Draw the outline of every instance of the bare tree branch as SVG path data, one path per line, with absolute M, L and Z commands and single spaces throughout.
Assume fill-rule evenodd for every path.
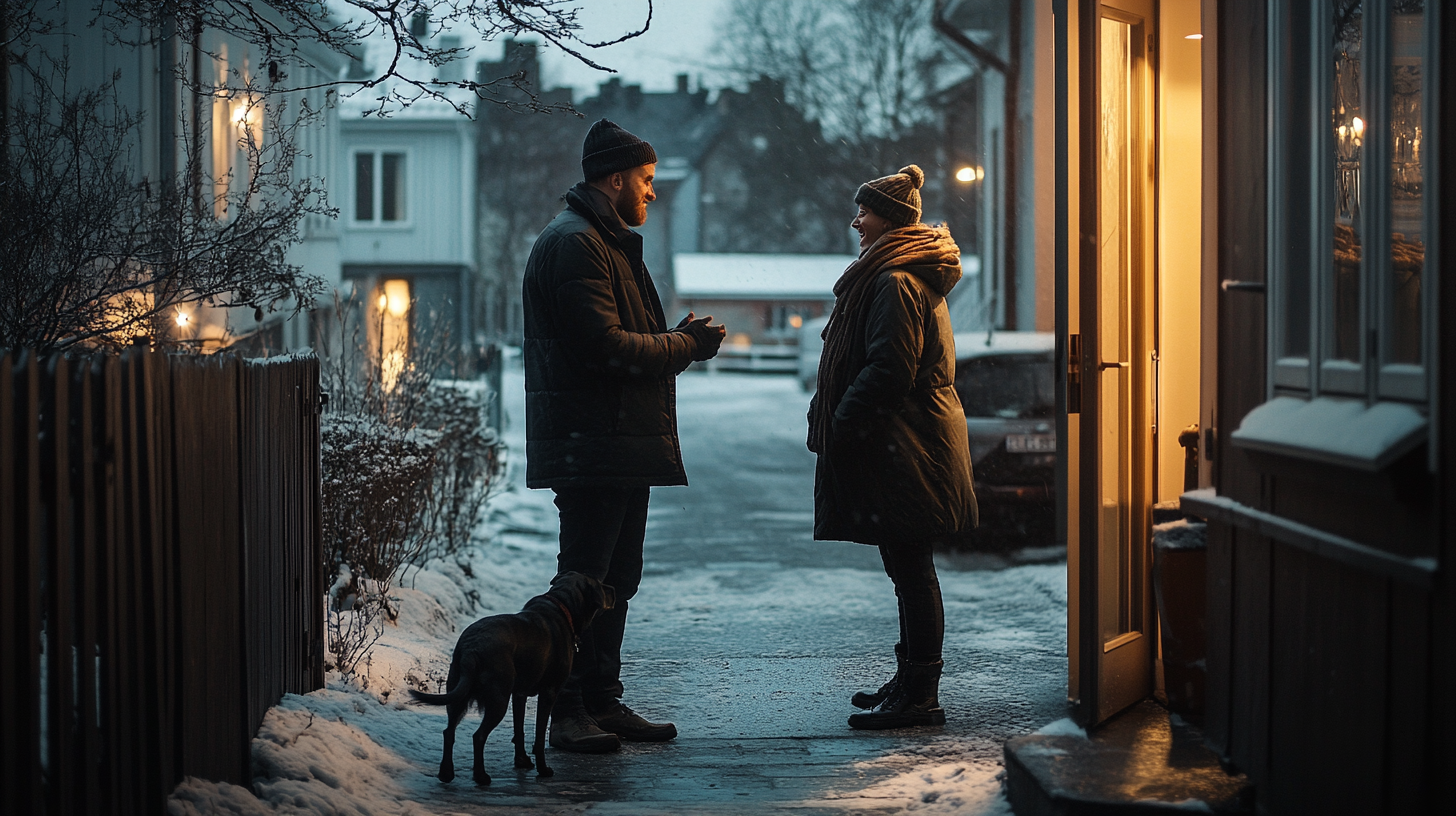
M 234 37 L 258 49 L 273 76 L 283 77 L 278 66 L 294 64 L 316 67 L 312 49 L 319 48 L 356 60 L 364 57 L 369 43 L 385 43 L 386 65 L 369 69 L 364 77 L 336 77 L 317 84 L 290 84 L 285 81 L 272 81 L 264 92 L 275 94 L 329 87 L 362 91 L 383 88 L 377 113 L 382 116 L 426 98 L 441 101 L 470 117 L 471 108 L 447 92 L 463 91 L 474 100 L 518 106 L 524 104 L 513 94 L 501 94 L 503 87 L 526 90 L 520 75 L 443 81 L 430 70 L 469 56 L 470 48 L 446 44 L 438 34 L 457 32 L 490 41 L 504 35 L 518 38 L 532 34 L 597 71 L 616 72 L 583 53 L 639 37 L 650 29 L 654 0 L 647 0 L 647 14 L 641 25 L 612 40 L 585 40 L 579 16 L 581 0 L 333 0 L 332 4 L 324 0 L 101 0 L 96 9 L 98 19 L 130 25 L 135 22 L 159 32 L 164 21 L 175 21 L 177 34 L 190 46 L 198 46 L 199 32 L 215 32 Z M 539 110 L 570 110 L 570 105 L 544 105 Z M 528 93 L 527 109 L 537 110 L 535 97 Z M 333 15 L 330 6 L 342 7 L 342 14 Z

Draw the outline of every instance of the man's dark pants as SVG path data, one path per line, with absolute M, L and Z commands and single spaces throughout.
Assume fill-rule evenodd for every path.
M 615 607 L 602 613 L 580 637 L 580 652 L 576 655 L 571 676 L 561 693 L 560 703 L 569 707 L 579 701 L 590 712 L 599 712 L 622 698 L 620 653 L 630 598 L 637 592 L 643 572 L 643 549 L 650 487 L 602 484 L 554 487 L 556 505 L 560 515 L 560 537 L 559 572 L 575 571 L 592 576 L 615 588 Z

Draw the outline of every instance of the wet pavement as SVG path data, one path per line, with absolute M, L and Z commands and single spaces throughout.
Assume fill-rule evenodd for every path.
M 1066 715 L 1065 562 L 1011 566 L 996 558 L 946 557 L 940 563 L 947 622 L 942 700 L 949 722 L 941 728 L 878 732 L 854 732 L 846 726 L 853 691 L 876 687 L 892 673 L 897 626 L 893 590 L 870 546 L 811 541 L 813 456 L 803 446 L 808 398 L 789 377 L 689 374 L 679 379 L 680 427 L 691 487 L 654 489 L 647 538 L 647 575 L 631 609 L 624 653 L 625 702 L 650 718 L 674 720 L 681 736 L 666 745 L 627 744 L 619 754 L 586 757 L 547 749 L 556 774 L 550 781 L 509 770 L 508 728 L 497 730 L 487 747 L 495 783 L 484 790 L 459 779 L 420 803 L 439 813 L 597 813 L 604 814 L 793 813 L 1007 812 L 999 781 L 1003 742 Z M 469 738 L 461 738 L 456 762 L 467 761 Z

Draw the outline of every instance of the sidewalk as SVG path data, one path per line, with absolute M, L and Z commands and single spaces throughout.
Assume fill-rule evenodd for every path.
M 942 700 L 949 718 L 943 728 L 857 733 L 846 726 L 853 691 L 875 687 L 892 673 L 896 620 L 895 596 L 873 547 L 811 541 L 813 456 L 803 448 L 806 397 L 790 377 L 692 373 L 679 379 L 680 426 L 691 488 L 654 489 L 647 541 L 647 575 L 631 609 L 624 652 L 625 702 L 649 717 L 675 721 L 681 737 L 662 745 L 627 744 L 617 755 L 583 756 L 547 749 L 556 776 L 546 780 L 513 770 L 509 718 L 487 739 L 484 762 L 495 783 L 480 789 L 469 780 L 470 736 L 480 720 L 473 712 L 459 725 L 454 760 L 464 773 L 447 786 L 432 778 L 440 758 L 444 710 L 403 704 L 403 686 L 413 682 L 439 688 L 458 629 L 480 615 L 512 611 L 545 588 L 554 570 L 555 516 L 549 491 L 517 490 L 494 501 L 492 536 L 470 569 L 484 609 L 446 598 L 456 588 L 444 577 L 425 571 L 407 596 L 400 630 L 388 633 L 367 670 L 367 690 L 341 686 L 286 700 L 270 712 L 255 744 L 257 811 L 226 805 L 236 813 L 323 812 L 506 814 L 1009 813 L 1001 783 L 1003 742 L 1064 716 L 1066 675 L 1065 562 L 1006 567 L 993 559 L 946 558 L 939 561 L 947 622 Z M 507 379 L 507 413 L 521 416 L 520 375 Z M 520 427 L 511 427 L 512 462 L 521 465 Z M 191 794 L 214 795 L 201 784 Z

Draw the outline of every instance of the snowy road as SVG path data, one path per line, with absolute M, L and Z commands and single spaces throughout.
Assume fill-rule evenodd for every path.
M 445 787 L 429 777 L 439 759 L 441 711 L 404 705 L 387 687 L 409 674 L 442 679 L 454 633 L 412 639 L 403 632 L 388 634 L 376 660 L 373 696 L 337 688 L 283 701 L 266 722 L 253 754 L 273 776 L 255 784 L 264 800 L 283 811 L 327 809 L 305 803 L 360 799 L 362 806 L 337 812 L 686 814 L 691 813 L 1008 813 L 999 781 L 1002 742 L 1064 716 L 1066 674 L 1065 563 L 969 570 L 961 558 L 940 562 L 948 628 L 941 701 L 949 715 L 945 728 L 879 733 L 853 732 L 845 724 L 853 691 L 876 686 L 893 671 L 891 650 L 896 634 L 894 594 L 872 547 L 811 541 L 813 456 L 803 446 L 807 397 L 789 377 L 691 373 L 679 378 L 680 429 L 691 487 L 654 489 L 647 538 L 647 574 L 631 612 L 624 651 L 626 702 L 649 716 L 675 721 L 681 736 L 669 745 L 626 745 L 618 755 L 580 756 L 551 752 L 556 777 L 549 781 L 511 771 L 508 720 L 487 742 L 486 761 L 496 784 L 481 790 L 462 778 Z M 554 568 L 555 522 L 550 492 L 521 489 L 495 501 L 495 538 L 478 570 L 484 608 L 462 617 L 516 610 L 526 598 L 543 590 Z M 335 722 L 350 729 L 327 744 L 305 758 L 301 733 Z M 386 779 L 350 781 L 335 757 L 347 749 Z M 460 727 L 456 764 L 468 767 L 473 714 Z M 521 417 L 521 383 L 518 374 L 507 377 L 507 412 Z M 509 431 L 518 466 L 521 428 Z

